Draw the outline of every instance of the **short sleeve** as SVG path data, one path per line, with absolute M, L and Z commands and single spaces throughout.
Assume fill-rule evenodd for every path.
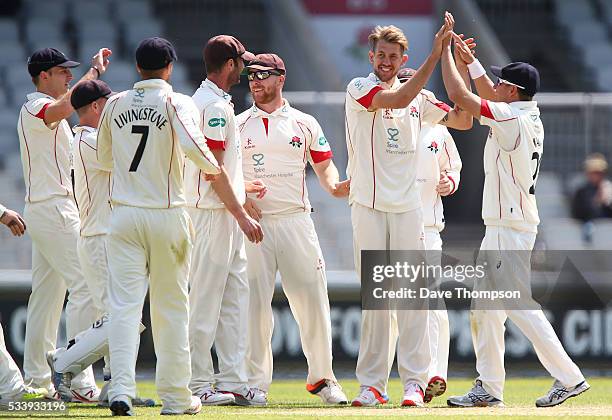
M 308 122 L 308 127 L 311 134 L 311 139 L 309 145 L 309 160 L 313 163 L 319 163 L 324 161 L 333 157 L 333 153 L 320 125 L 313 117 Z
M 422 109 L 421 111 L 422 121 L 427 123 L 436 124 L 450 112 L 451 108 L 449 105 L 444 102 L 437 99 L 433 93 L 429 92 L 421 92 L 422 98 Z
M 347 105 L 360 110 L 367 110 L 371 105 L 375 94 L 383 89 L 369 78 L 355 78 L 347 85 Z
M 479 120 L 481 124 L 489 126 L 493 132 L 502 149 L 509 151 L 514 150 L 517 145 L 520 132 L 518 118 L 513 111 L 509 104 L 501 102 L 494 102 L 483 99 L 481 101 L 481 115 Z
M 202 126 L 204 135 L 208 146 L 211 150 L 215 149 L 220 150 L 225 150 L 227 137 L 227 129 L 230 122 L 228 113 L 225 106 L 221 103 L 215 102 L 204 109 L 203 116 L 203 122 Z
M 47 126 L 44 121 L 45 113 L 47 109 L 54 102 L 52 99 L 44 97 L 46 98 L 38 98 L 34 100 L 28 102 L 24 104 L 25 114 L 29 116 L 34 121 L 38 120 L 40 123 L 40 127 L 53 128 L 58 124 L 54 123 L 52 127 Z

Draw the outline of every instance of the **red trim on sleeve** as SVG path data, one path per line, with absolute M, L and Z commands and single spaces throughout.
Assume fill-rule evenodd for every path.
M 266 117 L 262 117 L 262 121 L 265 128 L 266 136 L 268 136 L 268 129 L 269 119 Z
M 434 105 L 439 108 L 443 110 L 448 113 L 449 111 L 450 113 L 451 108 L 449 105 L 441 101 L 437 102 L 434 102 Z
M 35 116 L 36 117 L 44 120 L 44 118 L 46 111 L 50 104 L 51 103 L 46 103 L 41 109 Z
M 223 140 L 216 140 L 209 138 L 205 136 L 206 143 L 210 150 L 225 150 L 225 141 Z
M 452 190 L 451 190 L 450 194 L 453 194 L 456 190 L 456 184 L 454 180 L 451 176 L 447 174 L 447 178 L 452 182 L 453 186 Z
M 334 156 L 331 150 L 327 151 L 318 151 L 310 149 L 310 154 L 314 163 L 319 163 L 328 159 L 330 159 Z
M 374 86 L 367 94 L 358 99 L 357 98 L 357 102 L 361 104 L 364 108 L 368 109 L 371 105 L 374 97 L 376 93 L 382 90 L 384 90 L 379 86 Z
M 481 116 L 483 116 L 487 118 L 495 120 L 495 118 L 489 106 L 489 102 L 485 99 L 481 99 Z

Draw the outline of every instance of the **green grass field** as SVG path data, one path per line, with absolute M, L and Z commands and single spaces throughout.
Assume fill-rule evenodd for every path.
M 550 417 L 567 418 L 571 417 L 592 418 L 612 417 L 612 378 L 588 378 L 591 389 L 580 396 L 569 400 L 559 407 L 539 409 L 534 406 L 535 399 L 547 391 L 552 382 L 544 378 L 514 378 L 507 380 L 505 391 L 506 408 L 483 408 L 463 409 L 446 407 L 446 396 L 463 393 L 472 386 L 469 379 L 450 379 L 448 392 L 435 400 L 425 408 L 400 408 L 402 389 L 400 382 L 396 379 L 391 381 L 389 391 L 391 402 L 384 406 L 373 408 L 331 407 L 321 405 L 318 397 L 310 395 L 306 390 L 303 382 L 292 380 L 276 380 L 270 389 L 268 406 L 256 408 L 234 407 L 204 407 L 200 415 L 212 419 L 288 419 L 333 418 L 360 419 L 366 417 L 397 419 L 407 416 L 426 419 L 455 417 L 465 419 L 475 419 L 483 417 L 506 417 L 530 419 L 536 417 Z M 93 406 L 70 404 L 68 416 L 80 418 L 110 417 L 110 410 Z M 143 396 L 158 399 L 153 382 L 140 382 L 139 393 Z M 135 408 L 136 414 L 141 418 L 158 417 L 161 406 L 152 408 Z M 355 380 L 345 380 L 341 383 L 349 399 L 355 396 L 359 387 Z M 45 419 L 52 416 L 44 414 Z

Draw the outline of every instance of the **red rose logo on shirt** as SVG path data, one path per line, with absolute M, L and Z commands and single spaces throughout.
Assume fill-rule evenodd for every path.
M 438 151 L 438 144 L 434 141 L 432 141 L 430 145 L 428 147 L 429 150 L 435 153 L 439 152 Z
M 294 136 L 289 143 L 291 146 L 300 148 L 302 144 L 301 138 L 297 136 Z
M 411 106 L 410 109 L 410 116 L 418 118 L 419 117 L 419 113 L 416 107 L 415 106 Z

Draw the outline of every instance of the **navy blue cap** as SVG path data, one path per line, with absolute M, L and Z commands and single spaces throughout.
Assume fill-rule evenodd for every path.
M 538 70 L 530 64 L 522 62 L 513 62 L 503 67 L 493 66 L 490 67 L 492 73 L 496 76 L 502 79 L 518 86 L 522 88 L 526 95 L 533 96 L 538 92 L 540 85 L 540 78 Z
M 138 46 L 136 52 L 136 62 L 141 69 L 148 70 L 157 70 L 166 67 L 169 63 L 177 60 L 177 54 L 172 44 L 166 39 L 158 37 L 144 39 Z
M 79 66 L 79 62 L 69 60 L 62 52 L 54 48 L 45 48 L 35 51 L 28 59 L 28 72 L 33 77 L 38 76 L 42 71 L 46 71 L 53 67 L 57 66 L 61 67 L 72 68 Z
M 113 93 L 109 86 L 103 80 L 88 80 L 77 83 L 72 90 L 70 101 L 73 108 L 78 109 L 91 103 L 103 97 L 109 98 Z

